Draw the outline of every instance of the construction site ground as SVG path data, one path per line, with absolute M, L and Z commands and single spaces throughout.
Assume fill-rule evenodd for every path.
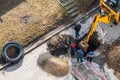
M 103 53 L 107 54 L 104 50 L 107 48 L 101 47 L 103 48 L 99 47 L 97 48 L 99 49 L 95 50 L 95 55 L 92 63 L 90 65 L 90 63 L 86 61 L 86 57 L 84 57 L 84 61 L 83 63 L 79 62 L 76 61 L 76 58 L 70 58 L 70 50 L 69 48 L 67 53 L 66 51 L 66 54 L 59 57 L 60 58 L 65 58 L 69 62 L 70 70 L 66 76 L 66 73 L 64 74 L 65 76 L 63 76 L 62 71 L 64 70 L 58 72 L 61 72 L 62 76 L 55 76 L 55 72 L 54 74 L 50 74 L 49 71 L 44 70 L 38 62 L 41 55 L 46 55 L 50 53 L 48 49 L 48 46 L 46 41 L 45 43 L 39 46 L 24 56 L 23 60 L 15 64 L 13 64 L 4 68 L 4 69 L 0 71 L 0 79 L 3 80 L 79 80 L 120 80 L 120 78 L 115 76 L 114 72 L 115 73 L 117 73 L 118 76 L 120 73 L 114 71 L 114 69 L 117 71 L 119 70 L 118 67 L 106 64 L 111 62 L 109 60 L 105 61 L 103 60 L 106 58 L 103 54 Z M 23 45 L 25 45 L 30 42 L 32 41 L 34 35 L 34 38 L 39 37 L 40 34 L 46 32 L 46 28 L 47 28 L 55 23 L 57 19 L 58 21 L 62 19 L 63 12 L 60 10 L 64 10 L 59 6 L 57 0 L 45 1 L 45 3 L 42 1 L 35 0 L 34 2 L 35 4 L 33 5 L 31 0 L 24 2 L 25 1 L 21 0 L 22 1 L 21 4 L 12 10 L 8 12 L 4 15 L 0 13 L 2 20 L 3 18 L 3 23 L 0 24 L 2 26 L 1 29 L 2 30 L 1 35 L 3 35 L 4 34 L 6 38 L 3 38 L 4 36 L 1 37 L 1 44 L 0 46 L 9 40 L 17 40 L 18 42 L 22 42 Z M 114 41 L 120 37 L 120 21 L 118 25 L 111 24 L 113 23 L 111 22 L 112 23 L 107 25 L 100 22 L 96 30 L 99 34 L 99 38 L 103 38 L 104 39 L 103 42 L 105 42 L 105 46 L 106 44 L 110 44 Z M 87 33 L 90 27 L 91 23 L 93 19 L 93 14 L 90 14 L 89 17 L 86 18 L 80 22 L 78 20 L 77 24 L 81 23 L 80 24 L 82 25 L 82 29 L 81 29 L 79 38 L 80 38 L 86 33 Z M 51 8 L 47 10 L 48 12 L 44 11 L 42 12 L 46 12 L 42 14 L 42 16 L 44 17 L 37 17 L 37 16 L 41 16 L 41 15 L 41 14 L 37 14 L 43 10 L 47 9 L 46 7 L 44 8 L 43 6 L 38 8 L 36 7 L 40 5 L 38 4 L 41 3 L 47 6 L 46 3 L 47 2 L 53 4 L 57 3 L 56 5 L 54 5 L 56 8 L 52 7 L 49 5 Z M 74 39 L 75 37 L 75 32 L 73 28 L 73 26 L 70 27 L 70 28 L 61 32 L 60 35 L 64 34 L 71 35 Z M 47 68 L 50 70 L 58 67 L 50 65 Z M 49 12 L 49 11 L 53 11 L 53 15 L 46 16 Z M 33 8 L 37 8 L 36 12 L 35 15 L 33 9 Z M 59 30 L 65 26 L 66 24 L 58 28 Z M 41 20 L 43 18 L 45 19 L 46 20 L 42 20 L 43 24 L 40 24 Z M 26 13 L 22 13 L 23 8 L 25 8 L 24 11 Z M 26 33 L 20 34 L 22 33 L 18 31 L 23 31 Z M 63 61 L 59 64 L 64 65 Z M 29 34 L 29 33 L 33 32 L 33 35 Z M 23 39 L 19 39 L 20 35 L 22 38 Z M 95 5 L 91 7 L 93 7 L 97 5 L 96 3 Z M 30 46 L 34 45 L 34 43 L 30 45 Z M 59 63 L 59 60 L 58 59 L 54 59 L 57 60 Z M 54 67 L 52 68 L 49 69 L 49 67 Z M 54 10 L 50 10 L 53 8 L 54 8 Z M 57 16 L 52 16 L 55 14 Z M 12 32 L 15 30 L 17 32 Z M 69 69 L 67 69 L 63 71 L 69 70 Z M 48 27 L 44 27 L 47 25 Z M 41 30 L 41 28 L 45 28 Z M 25 35 L 27 36 L 29 37 L 25 37 Z M 40 40 L 41 41 L 40 39 L 38 42 L 38 44 Z M 27 30 L 27 34 L 26 31 L 26 29 Z M 48 30 L 47 34 L 49 32 Z M 0 67 L 2 67 L 1 64 Z M 0 7 L 3 8 L 5 7 Z M 56 14 L 59 13 L 61 14 Z M 80 13 L 80 15 L 79 18 L 81 15 Z M 49 24 L 46 23 L 48 22 Z M 28 28 L 31 27 L 33 28 Z M 20 28 L 19 30 L 17 29 Z M 49 37 L 52 35 L 48 36 Z M 110 60 L 113 61 L 115 60 Z M 119 66 L 119 61 L 118 64 Z M 34 24 L 34 28 L 33 26 Z M 24 29 L 25 27 L 25 31 Z
M 101 69 L 99 62 L 99 57 L 101 53 L 101 50 L 96 50 L 95 53 L 95 58 L 93 63 L 91 64 L 90 64 L 85 60 L 84 59 L 84 63 L 76 63 L 76 59 L 75 59 L 68 57 L 66 58 L 72 63 L 71 65 L 71 69 L 67 76 L 61 77 L 57 77 L 46 72 L 41 68 L 40 67 L 37 62 L 40 55 L 43 54 L 47 54 L 48 50 L 47 49 L 47 43 L 45 43 L 35 49 L 31 52 L 28 53 L 30 54 L 26 54 L 23 60 L 18 63 L 5 68 L 1 71 L 0 72 L 0 76 L 1 80 L 78 80 L 75 77 L 75 76 L 81 80 L 85 80 L 86 78 L 90 80 L 118 80 L 115 76 L 113 70 L 112 70 L 105 65 L 102 65 L 102 70 L 103 68 L 105 69 L 105 73 L 100 71 Z M 105 42 L 109 42 L 113 41 L 119 37 L 120 31 L 120 22 L 117 26 L 113 25 L 113 27 L 110 27 L 110 25 L 102 24 L 100 23 L 101 26 L 105 31 L 105 33 L 107 33 L 105 36 Z M 81 21 L 82 28 L 80 32 L 80 37 L 87 32 L 90 26 L 91 22 L 93 18 L 94 17 L 90 17 L 90 18 L 82 22 Z M 72 27 L 73 27 L 72 25 L 71 28 L 68 29 L 61 32 L 60 34 L 66 34 L 70 35 L 74 37 L 75 33 Z M 102 38 L 103 36 L 104 38 L 104 32 L 102 32 L 100 32 Z M 99 31 L 102 31 L 100 27 L 97 28 Z M 69 50 L 67 54 L 69 55 Z M 79 21 L 78 24 L 80 23 Z M 94 67 L 94 71 L 93 69 Z M 104 77 L 105 75 L 105 79 Z

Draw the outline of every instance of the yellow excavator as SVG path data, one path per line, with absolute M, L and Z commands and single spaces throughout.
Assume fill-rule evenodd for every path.
M 107 4 L 102 0 L 100 0 L 99 6 L 101 10 L 102 9 L 105 13 L 104 15 L 99 14 L 95 14 L 94 19 L 92 23 L 89 31 L 87 35 L 79 44 L 79 45 L 84 51 L 85 52 L 86 52 L 88 47 L 89 47 L 88 43 L 90 39 L 90 38 L 95 30 L 97 26 L 98 23 L 100 22 L 104 23 L 109 24 L 112 19 L 116 25 L 117 23 L 118 25 L 120 15 L 119 12 L 118 12 L 114 10 Z

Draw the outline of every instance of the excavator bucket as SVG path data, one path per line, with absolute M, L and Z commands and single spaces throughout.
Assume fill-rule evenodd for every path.
M 84 41 L 82 41 L 77 45 L 81 48 L 83 48 L 81 49 L 85 52 L 87 52 L 87 50 L 89 46 L 88 44 L 84 43 Z

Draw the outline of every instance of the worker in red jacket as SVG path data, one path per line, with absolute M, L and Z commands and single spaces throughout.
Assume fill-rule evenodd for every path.
M 75 55 L 76 48 L 76 44 L 72 43 L 70 46 L 71 51 L 70 51 L 71 53 L 71 57 L 74 57 Z

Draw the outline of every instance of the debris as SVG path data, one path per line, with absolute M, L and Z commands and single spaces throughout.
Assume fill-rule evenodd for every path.
M 52 55 L 57 56 L 61 55 L 62 54 L 66 54 L 69 47 L 69 44 L 67 43 L 70 43 L 74 41 L 74 37 L 73 39 L 70 35 L 57 35 L 53 37 L 50 39 L 51 40 L 47 42 L 48 48 L 48 49 Z M 69 42 L 67 42 L 68 40 L 67 39 L 69 38 Z

